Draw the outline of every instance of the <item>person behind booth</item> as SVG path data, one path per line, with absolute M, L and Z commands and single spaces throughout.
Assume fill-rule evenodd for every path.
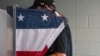
M 66 18 L 60 13 L 56 10 L 55 4 L 54 0 L 35 0 L 32 6 L 27 9 L 43 9 L 44 8 L 49 10 L 54 13 L 55 13 L 56 16 L 62 18 L 65 22 L 66 24 L 64 29 L 60 34 L 52 45 L 46 53 L 45 56 L 72 56 L 72 46 L 71 35 L 70 28 L 69 27 L 67 18 Z

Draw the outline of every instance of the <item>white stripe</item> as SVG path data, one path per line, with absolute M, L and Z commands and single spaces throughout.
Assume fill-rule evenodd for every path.
M 43 48 L 47 45 L 49 48 L 60 33 L 61 33 L 64 28 L 64 23 L 60 23 L 62 24 L 57 28 L 43 29 L 16 29 L 16 51 L 39 51 L 43 50 Z

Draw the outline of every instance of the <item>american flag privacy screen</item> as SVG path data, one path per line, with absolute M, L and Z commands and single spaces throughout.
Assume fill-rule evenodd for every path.
M 15 32 L 16 34 L 14 38 L 15 38 L 16 42 L 15 41 L 16 47 L 15 45 L 16 50 L 15 48 L 16 52 L 16 56 L 44 56 L 44 55 L 53 43 L 59 34 L 61 33 L 65 26 L 64 27 L 64 23 L 62 19 L 56 16 L 55 15 L 54 13 L 48 10 L 44 9 L 29 9 L 21 8 L 17 7 L 16 10 L 16 27 Z M 10 15 L 13 17 L 13 9 L 12 7 L 8 7 L 7 11 L 9 14 Z

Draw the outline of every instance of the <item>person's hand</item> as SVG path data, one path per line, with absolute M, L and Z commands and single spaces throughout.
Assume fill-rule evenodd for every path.
M 55 52 L 54 54 L 50 55 L 51 56 L 66 56 L 66 54 L 64 53 Z
M 56 11 L 55 12 L 56 16 L 61 17 L 62 17 L 62 15 Z
M 55 16 L 62 17 L 62 15 L 56 11 L 54 13 L 57 15 Z M 44 6 L 49 10 L 52 11 L 54 10 L 52 9 L 47 5 Z
M 52 9 L 47 5 L 44 6 L 49 10 L 52 11 L 54 9 Z

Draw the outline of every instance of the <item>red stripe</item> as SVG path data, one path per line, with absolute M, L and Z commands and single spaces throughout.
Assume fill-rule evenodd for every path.
M 16 56 L 44 56 L 48 49 L 47 45 L 42 51 L 16 51 Z

